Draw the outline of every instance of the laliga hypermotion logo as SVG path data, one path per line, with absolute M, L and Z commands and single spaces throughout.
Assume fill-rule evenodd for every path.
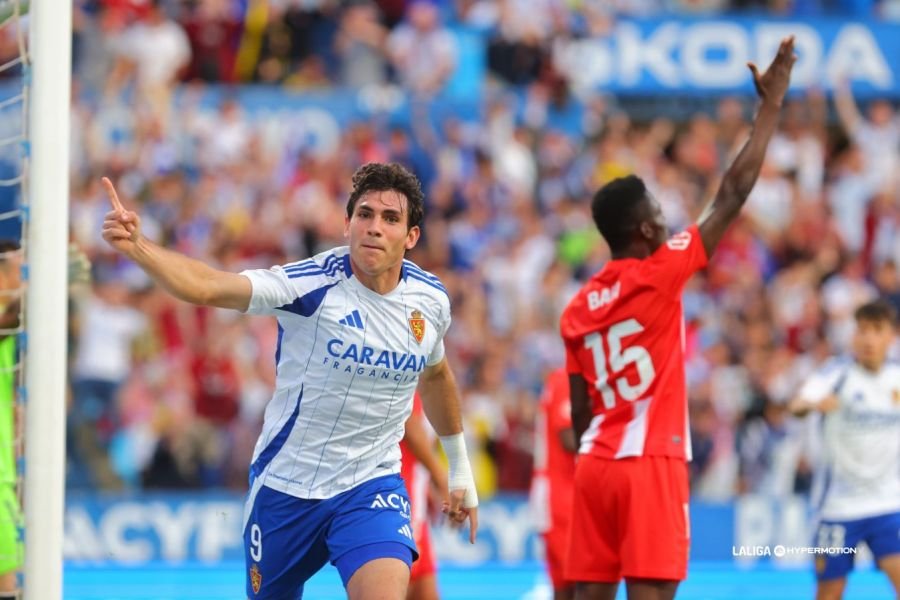
M 410 329 L 418 344 L 421 344 L 425 334 L 426 322 L 422 313 L 418 310 L 413 310 L 408 321 Z
M 257 564 L 253 564 L 250 570 L 250 576 L 251 584 L 254 594 L 258 594 L 260 590 L 262 581 L 262 576 L 260 572 Z

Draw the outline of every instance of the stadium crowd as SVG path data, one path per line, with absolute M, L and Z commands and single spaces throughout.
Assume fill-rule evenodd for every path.
M 298 260 L 341 242 L 350 174 L 362 162 L 397 161 L 411 168 L 424 183 L 427 207 L 423 239 L 408 257 L 439 276 L 451 294 L 455 316 L 446 347 L 463 390 L 467 435 L 483 498 L 497 491 L 527 491 L 531 475 L 534 416 L 544 377 L 564 360 L 557 319 L 576 287 L 609 257 L 590 219 L 589 198 L 598 185 L 632 172 L 648 181 L 674 232 L 695 220 L 746 133 L 751 107 L 738 98 L 720 98 L 714 111 L 680 119 L 636 120 L 614 97 L 589 97 L 578 137 L 547 124 L 551 104 L 573 102 L 565 75 L 555 67 L 551 45 L 558 36 L 602 32 L 618 14 L 753 9 L 808 15 L 823 10 L 900 17 L 898 1 L 800 0 L 630 0 L 569 2 L 541 0 L 231 2 L 222 0 L 156 4 L 134 0 L 82 2 L 76 12 L 71 231 L 94 265 L 94 288 L 73 298 L 69 486 L 165 488 L 245 487 L 248 461 L 274 379 L 275 321 L 188 306 L 152 287 L 140 270 L 117 257 L 99 237 L 107 202 L 99 180 L 105 174 L 116 181 L 124 202 L 140 209 L 146 234 L 179 250 L 233 271 Z M 900 309 L 900 121 L 888 102 L 872 102 L 860 112 L 846 86 L 832 99 L 814 90 L 791 100 L 743 217 L 723 242 L 710 266 L 689 284 L 685 298 L 692 437 L 692 494 L 723 499 L 746 492 L 785 494 L 808 491 L 819 452 L 811 425 L 789 418 L 784 407 L 805 376 L 828 355 L 846 351 L 855 306 L 880 294 Z M 262 83 L 301 91 L 398 86 L 424 107 L 452 78 L 458 53 L 453 29 L 473 26 L 485 34 L 489 75 L 480 118 L 429 119 L 425 110 L 413 113 L 411 128 L 386 120 L 357 121 L 342 129 L 324 152 L 303 147 L 275 122 L 259 120 L 226 92 L 216 107 L 199 102 L 207 84 Z M 525 88 L 526 110 L 515 115 L 503 95 L 513 84 Z

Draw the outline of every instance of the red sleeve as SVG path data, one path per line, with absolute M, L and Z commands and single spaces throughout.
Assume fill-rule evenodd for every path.
M 664 294 L 674 296 L 680 295 L 683 287 L 690 277 L 697 271 L 706 266 L 707 262 L 707 257 L 697 225 L 693 225 L 686 230 L 673 236 L 664 244 L 659 247 L 650 258 L 643 261 L 640 270 L 640 275 L 643 280 Z
M 577 349 L 573 340 L 567 339 L 565 341 L 566 355 L 566 374 L 582 374 L 583 370 L 579 362 Z

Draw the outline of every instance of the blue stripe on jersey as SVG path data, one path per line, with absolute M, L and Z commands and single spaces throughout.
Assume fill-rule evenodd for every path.
M 318 269 L 323 270 L 330 270 L 332 266 L 334 266 L 336 259 L 335 255 L 328 255 L 323 263 L 320 265 L 312 259 L 309 259 L 300 263 L 289 265 L 284 267 L 284 270 L 288 272 L 294 272 L 312 270 Z
M 275 364 L 276 375 L 277 375 L 280 362 L 282 347 L 282 343 L 284 334 L 284 330 L 280 322 L 279 322 L 277 326 L 278 327 L 277 342 L 275 356 Z
M 314 276 L 318 275 L 333 276 L 341 269 L 341 265 L 337 262 L 333 262 L 326 267 L 320 267 L 316 264 L 299 269 L 291 270 L 285 270 L 288 278 L 293 279 L 301 277 Z
M 299 261 L 297 261 L 283 265 L 281 266 L 285 269 L 299 267 L 313 263 L 313 261 L 310 257 Z
M 250 479 L 250 487 L 252 488 L 254 480 L 260 475 L 283 447 L 287 440 L 298 416 L 303 394 L 303 387 L 301 384 L 301 389 L 299 394 L 293 411 L 278 433 L 266 447 L 256 460 L 250 467 L 249 473 Z
M 426 284 L 439 290 L 449 296 L 449 294 L 446 289 L 442 284 L 426 278 L 420 275 L 413 271 L 409 271 L 408 276 L 414 279 L 421 281 Z
M 286 274 L 289 279 L 294 279 L 304 277 L 326 275 L 326 272 L 321 269 L 303 272 L 290 272 Z
M 308 263 L 297 266 L 289 267 L 284 267 L 284 271 L 289 274 L 293 273 L 297 273 L 318 270 L 323 270 L 321 266 L 314 262 L 310 261 Z
M 404 260 L 404 266 L 411 272 L 416 273 L 425 277 L 437 283 L 441 283 L 438 277 L 432 274 L 425 271 L 410 261 Z
M 282 268 L 287 271 L 302 269 L 315 265 L 318 266 L 312 258 L 283 265 Z
M 358 310 L 354 310 L 352 314 L 354 320 L 356 324 L 359 328 L 364 329 L 364 325 L 361 319 L 361 316 Z
M 329 289 L 335 286 L 339 282 L 337 282 L 321 287 L 295 299 L 292 303 L 277 307 L 277 310 L 282 310 L 305 317 L 310 317 L 316 312 L 323 301 Z

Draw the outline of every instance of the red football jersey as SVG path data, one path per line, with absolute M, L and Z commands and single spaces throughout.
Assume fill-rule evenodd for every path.
M 538 526 L 542 532 L 562 527 L 567 528 L 572 507 L 572 495 L 575 472 L 575 456 L 563 447 L 560 437 L 561 432 L 571 427 L 571 412 L 568 377 L 565 369 L 561 368 L 554 371 L 548 376 L 540 402 L 538 417 L 536 421 L 534 473 L 532 483 L 531 500 Z
M 418 461 L 409 449 L 404 439 L 400 442 L 401 454 L 401 476 L 406 484 L 411 506 L 411 518 L 414 528 L 427 520 L 427 512 L 429 476 L 428 472 Z M 413 415 L 424 416 L 424 411 L 419 394 L 416 391 L 413 401 Z
M 593 417 L 589 427 L 580 440 L 579 453 L 606 458 L 621 458 L 635 456 L 667 456 L 690 460 L 691 452 L 687 415 L 687 397 L 684 366 L 684 327 L 681 295 L 683 287 L 690 277 L 708 262 L 696 225 L 675 235 L 647 258 L 612 260 L 586 283 L 564 311 L 561 321 L 561 331 L 566 347 L 568 373 L 581 375 L 588 385 Z

